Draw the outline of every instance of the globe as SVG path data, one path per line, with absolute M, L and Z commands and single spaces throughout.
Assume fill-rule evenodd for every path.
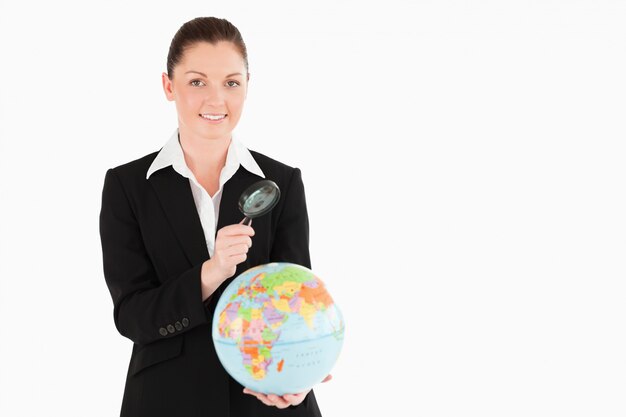
M 228 373 L 243 386 L 262 393 L 282 395 L 305 392 L 324 379 L 330 372 L 337 360 L 343 343 L 344 333 L 344 322 L 341 312 L 326 289 L 324 283 L 309 269 L 301 265 L 284 262 L 274 262 L 253 267 L 240 274 L 228 285 L 218 301 L 212 323 L 212 337 L 220 362 Z

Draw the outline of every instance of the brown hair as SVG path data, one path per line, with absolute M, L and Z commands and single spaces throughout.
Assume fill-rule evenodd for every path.
M 185 49 L 193 45 L 198 42 L 207 42 L 213 45 L 221 41 L 227 41 L 232 42 L 241 55 L 245 64 L 246 72 L 248 72 L 248 60 L 246 47 L 240 32 L 232 23 L 225 19 L 213 17 L 198 17 L 183 24 L 176 33 L 171 42 L 167 59 L 167 73 L 169 78 L 173 80 L 173 72 L 174 68 L 181 60 Z

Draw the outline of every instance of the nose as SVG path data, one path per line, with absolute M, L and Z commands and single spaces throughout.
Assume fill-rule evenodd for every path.
M 214 104 L 221 105 L 223 102 L 223 92 L 219 85 L 214 85 L 210 84 L 205 90 L 206 94 L 205 95 L 204 100 L 206 104 Z

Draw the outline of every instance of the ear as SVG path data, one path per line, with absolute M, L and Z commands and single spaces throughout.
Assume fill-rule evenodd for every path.
M 166 73 L 164 71 L 162 74 L 162 81 L 163 87 L 166 97 L 168 101 L 174 101 L 175 98 L 173 88 L 173 84 Z

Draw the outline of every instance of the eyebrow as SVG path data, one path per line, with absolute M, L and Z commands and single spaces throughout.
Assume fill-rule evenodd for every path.
M 191 71 L 188 71 L 184 74 L 191 73 L 196 73 L 201 75 L 205 77 L 207 77 L 207 75 L 201 72 L 193 70 L 189 70 Z M 238 73 L 232 73 L 225 76 L 228 77 L 229 77 L 237 75 L 243 75 L 242 73 L 236 72 Z

